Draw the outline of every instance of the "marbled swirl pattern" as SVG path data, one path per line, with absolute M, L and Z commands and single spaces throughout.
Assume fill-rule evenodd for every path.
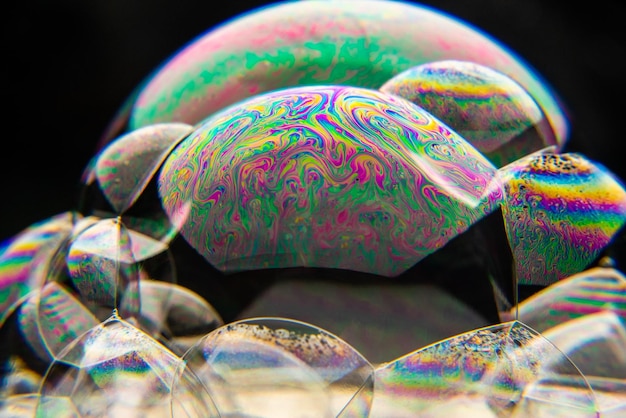
M 159 177 L 159 188 L 164 208 L 188 242 L 216 267 L 227 272 L 255 269 L 303 266 L 347 269 L 390 276 L 398 275 L 427 255 L 435 251 L 498 205 L 502 192 L 494 182 L 497 170 L 476 149 L 431 115 L 406 100 L 369 89 L 340 86 L 295 87 L 261 95 L 216 114 L 181 142 L 166 161 Z

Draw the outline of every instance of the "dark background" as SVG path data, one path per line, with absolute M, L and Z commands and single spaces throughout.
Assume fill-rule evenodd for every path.
M 34 1 L 4 3 L 2 44 L 3 142 L 0 169 L 1 203 L 0 240 L 10 237 L 31 224 L 72 208 L 75 203 L 79 177 L 108 123 L 131 92 L 151 71 L 188 42 L 209 28 L 241 12 L 270 2 L 231 1 L 215 4 L 205 0 L 78 0 Z M 623 30 L 622 8 L 617 1 L 570 2 L 565 6 L 543 0 L 442 0 L 423 2 L 471 23 L 502 42 L 535 67 L 560 95 L 568 107 L 572 122 L 572 131 L 568 150 L 583 152 L 588 157 L 601 162 L 621 177 L 626 178 L 621 148 L 624 120 L 621 101 L 625 99 L 625 42 L 617 38 Z

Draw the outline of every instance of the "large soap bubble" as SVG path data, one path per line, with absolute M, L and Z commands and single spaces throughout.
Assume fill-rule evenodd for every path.
M 310 86 L 283 90 L 258 96 L 223 111 L 208 119 L 174 149 L 160 171 L 159 188 L 164 208 L 187 241 L 217 268 L 226 272 L 277 267 L 316 267 L 339 268 L 389 276 L 398 275 L 464 231 L 472 224 L 497 207 L 501 192 L 495 181 L 497 170 L 472 146 L 431 115 L 404 99 L 368 89 L 340 86 Z
M 559 143 L 563 144 L 569 135 L 566 118 L 554 93 L 533 69 L 500 43 L 465 22 L 414 2 L 363 0 L 359 2 L 349 1 L 288 1 L 253 10 L 206 32 L 167 60 L 131 99 L 132 105 L 127 105 L 130 130 L 160 122 L 181 122 L 194 124 L 220 109 L 253 95 L 285 87 L 322 84 L 339 84 L 377 88 L 395 75 L 414 66 L 434 61 L 451 59 L 472 61 L 500 71 L 520 83 L 541 106 L 554 129 Z

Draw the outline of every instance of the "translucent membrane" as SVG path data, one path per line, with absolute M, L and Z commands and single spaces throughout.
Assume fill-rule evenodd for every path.
M 193 397 L 199 416 L 209 417 L 218 416 L 209 396 L 191 376 L 179 376 L 187 373 L 180 358 L 143 332 L 117 317 L 113 316 L 90 330 L 67 347 L 50 366 L 41 392 L 42 397 L 37 408 L 37 413 L 45 416 L 49 413 L 47 401 L 53 399 L 63 403 L 62 410 L 66 412 L 74 411 L 77 416 L 171 417 L 179 402 L 172 398 L 174 380 L 181 386 L 177 391 L 180 396 Z
M 574 362 L 589 381 L 597 397 L 599 407 L 603 417 L 626 412 L 626 279 L 621 272 L 610 268 L 593 268 L 567 278 L 546 288 L 520 303 L 519 308 L 519 318 L 542 333 Z
M 142 280 L 140 286 L 141 308 L 139 314 L 129 320 L 161 342 L 180 356 L 205 335 L 224 324 L 221 317 L 209 303 L 199 295 L 184 287 L 171 283 L 152 280 Z
M 504 184 L 505 196 L 502 208 L 507 234 L 514 255 L 516 276 L 519 284 L 547 285 L 586 269 L 626 222 L 626 192 L 621 182 L 607 169 L 577 153 L 550 154 L 538 153 L 521 159 L 500 169 Z
M 324 84 L 347 85 L 372 88 L 378 88 L 395 75 L 414 66 L 440 60 L 462 60 L 475 62 L 504 73 L 522 85 L 544 110 L 561 145 L 568 137 L 567 121 L 557 98 L 532 69 L 501 44 L 465 22 L 413 2 L 364 0 L 357 5 L 352 1 L 293 1 L 281 2 L 243 14 L 208 31 L 191 42 L 163 64 L 138 93 L 133 93 L 129 120 L 130 129 L 162 122 L 180 122 L 195 124 L 221 109 L 254 95 L 286 87 Z
M 121 216 L 124 223 L 129 229 L 166 245 L 176 236 L 176 229 L 171 225 L 163 212 L 155 193 L 151 191 L 150 185 L 154 183 L 154 176 L 164 160 L 177 143 L 192 130 L 192 126 L 181 123 L 164 123 L 144 127 L 125 134 L 117 138 L 100 151 L 89 164 L 84 173 L 82 195 L 79 204 L 80 211 L 85 215 L 92 215 L 102 218 L 116 218 Z
M 5 247 L 0 249 L 0 328 L 9 316 L 30 293 L 39 289 L 47 279 L 51 259 L 57 250 L 70 236 L 73 224 L 74 214 L 70 212 L 65 212 L 34 224 L 24 230 L 7 243 Z
M 280 318 L 253 318 L 232 323 L 217 329 L 202 339 L 183 356 L 186 363 L 214 397 L 218 409 L 222 416 L 263 417 L 335 417 L 347 406 L 346 416 L 361 411 L 368 412 L 371 399 L 373 366 L 355 350 L 345 342 L 321 329 L 306 323 Z
M 375 375 L 375 394 L 370 417 L 456 416 L 462 414 L 479 417 L 597 417 L 597 407 L 593 393 L 586 380 L 572 362 L 544 337 L 517 320 L 468 332 L 423 348 L 377 368 Z
M 451 127 L 486 156 L 495 166 L 500 167 L 541 149 L 557 146 L 557 141 L 550 125 L 538 104 L 522 86 L 503 73 L 473 62 L 453 60 L 430 62 L 413 67 L 391 78 L 379 89 L 384 92 L 398 95 L 422 107 Z
M 497 181 L 497 170 L 472 146 L 422 109 L 404 99 L 373 90 L 342 86 L 311 86 L 289 89 L 260 95 L 223 111 L 206 120 L 169 155 L 159 175 L 159 191 L 165 210 L 187 241 L 215 267 L 225 272 L 265 268 L 306 267 L 339 268 L 394 277 L 439 248 L 497 207 L 502 196 Z
M 118 219 L 104 219 L 96 222 L 75 234 L 67 252 L 67 268 L 72 282 L 80 295 L 81 299 L 112 310 L 124 307 L 123 316 L 130 316 L 138 312 L 140 304 L 138 266 L 133 256 L 132 246 L 130 235 L 127 230 Z
M 26 341 L 41 359 L 50 360 L 55 359 L 64 348 L 76 338 L 95 326 L 100 322 L 97 317 L 63 286 L 56 282 L 47 282 L 39 291 L 26 300 L 19 310 L 18 319 L 19 328 Z

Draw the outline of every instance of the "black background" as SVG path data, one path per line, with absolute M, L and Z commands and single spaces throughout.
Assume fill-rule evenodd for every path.
M 270 2 L 229 1 L 217 4 L 207 1 L 177 0 L 77 0 L 31 1 L 3 4 L 2 43 L 3 128 L 0 173 L 0 239 L 8 238 L 33 223 L 73 208 L 80 175 L 108 123 L 131 92 L 151 71 L 188 42 L 211 27 L 242 12 Z M 621 101 L 626 99 L 623 81 L 625 76 L 625 43 L 618 38 L 623 29 L 622 8 L 617 1 L 569 2 L 566 6 L 541 0 L 496 0 L 448 1 L 440 0 L 423 2 L 468 22 L 501 41 L 532 65 L 556 90 L 567 105 L 572 124 L 571 138 L 567 150 L 582 152 L 590 158 L 601 162 L 622 178 L 626 178 L 622 162 L 621 142 L 626 139 Z

